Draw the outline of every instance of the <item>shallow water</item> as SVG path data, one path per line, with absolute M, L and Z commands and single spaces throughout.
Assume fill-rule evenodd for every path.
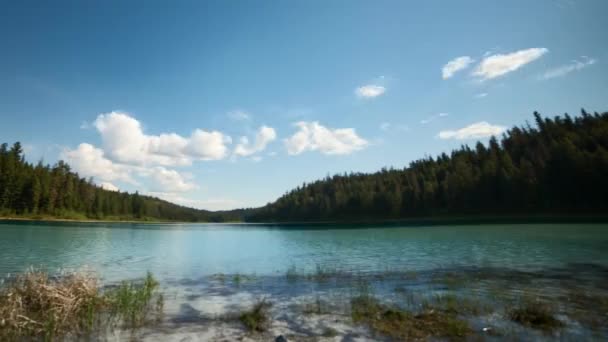
M 174 340 L 189 336 L 195 338 L 242 333 L 238 325 L 227 323 L 226 332 L 208 331 L 218 327 L 217 321 L 205 328 L 205 323 L 243 309 L 263 296 L 274 302 L 272 333 L 312 336 L 320 334 L 328 327 L 318 322 L 319 316 L 301 315 L 303 306 L 321 296 L 333 319 L 325 319 L 342 336 L 376 339 L 368 330 L 353 325 L 348 318 L 348 303 L 359 283 L 364 280 L 378 298 L 414 311 L 424 301 L 446 293 L 474 298 L 495 307 L 492 313 L 467 318 L 476 331 L 489 327 L 521 339 L 601 339 L 606 336 L 607 307 L 589 305 L 608 297 L 608 224 L 473 225 L 420 227 L 277 226 L 230 224 L 134 224 L 0 223 L 0 273 L 19 272 L 32 265 L 50 270 L 87 267 L 95 271 L 107 282 L 139 277 L 151 270 L 160 281 L 166 294 L 167 324 Z M 523 297 L 534 297 L 557 305 L 556 314 L 567 326 L 558 333 L 549 335 L 508 322 L 504 311 Z M 160 331 L 146 331 L 146 339 L 169 339 Z M 186 329 L 191 322 L 193 331 Z

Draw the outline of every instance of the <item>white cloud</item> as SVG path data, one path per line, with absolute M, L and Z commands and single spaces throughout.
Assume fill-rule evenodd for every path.
M 444 80 L 452 77 L 455 73 L 459 71 L 467 68 L 475 60 L 468 56 L 462 56 L 454 59 L 445 64 L 442 69 L 442 77 Z
M 274 128 L 266 126 L 261 126 L 256 134 L 253 144 L 252 144 L 247 137 L 241 137 L 239 144 L 235 147 L 234 154 L 238 156 L 249 156 L 259 152 L 263 151 L 269 143 L 275 140 L 277 136 Z
M 225 158 L 228 154 L 228 148 L 226 145 L 232 142 L 231 138 L 218 131 L 214 131 L 208 132 L 197 128 L 192 134 L 186 148 L 184 149 L 185 153 L 192 157 L 202 160 L 217 160 Z
M 216 160 L 226 158 L 229 149 L 226 145 L 231 143 L 231 138 L 218 131 L 206 131 L 197 129 L 187 138 L 174 133 L 165 133 L 158 135 L 146 135 L 143 131 L 140 122 L 126 113 L 118 112 L 113 112 L 105 114 L 100 114 L 93 124 L 101 135 L 103 148 L 108 158 L 118 162 L 139 165 L 190 165 L 194 159 L 203 160 Z
M 457 130 L 451 130 L 441 131 L 438 136 L 442 139 L 457 139 L 459 140 L 484 138 L 498 135 L 502 133 L 506 130 L 506 127 L 496 125 L 492 125 L 487 122 L 483 121 L 482 122 L 478 122 Z
M 486 97 L 489 94 L 487 93 L 483 92 L 485 93 L 479 93 L 475 95 L 474 94 L 474 98 L 478 99 Z
M 514 71 L 546 54 L 549 50 L 545 48 L 530 48 L 506 54 L 496 54 L 485 57 L 473 71 L 472 75 L 481 79 L 484 80 L 492 79 Z
M 402 132 L 409 131 L 409 127 L 407 125 L 401 124 L 393 124 L 388 122 L 385 122 L 381 123 L 379 128 L 384 131 L 386 132 L 391 131 L 400 131 Z
M 251 119 L 251 115 L 247 112 L 242 110 L 235 110 L 227 113 L 227 115 L 231 120 L 238 121 L 247 121 Z
M 569 73 L 583 69 L 596 63 L 596 60 L 591 58 L 591 59 L 585 56 L 580 57 L 583 60 L 574 60 L 569 64 L 563 65 L 553 69 L 547 71 L 542 75 L 538 78 L 544 80 L 564 76 Z
M 167 169 L 161 166 L 156 166 L 158 167 L 142 169 L 138 172 L 142 176 L 149 177 L 152 181 L 150 187 L 151 191 L 166 192 L 187 192 L 198 188 L 199 187 L 195 184 L 186 180 L 182 174 L 175 170 Z
M 113 191 L 119 191 L 119 188 L 113 184 L 109 182 L 100 182 L 99 185 L 102 188 L 106 190 Z
M 439 118 L 445 117 L 449 116 L 449 113 L 445 113 L 443 112 L 431 116 L 427 118 L 420 121 L 421 124 L 427 124 Z
M 104 156 L 104 151 L 87 143 L 81 143 L 76 150 L 65 149 L 61 152 L 60 156 L 76 171 L 82 175 L 88 177 L 93 177 L 99 180 L 108 182 L 113 181 L 121 181 L 132 184 L 138 184 L 131 176 L 132 169 L 128 166 L 116 164 Z
M 324 154 L 333 155 L 349 154 L 366 147 L 369 143 L 364 139 L 358 136 L 353 128 L 330 129 L 323 126 L 316 122 L 306 122 L 302 121 L 294 124 L 300 129 L 296 133 L 289 138 L 284 140 L 289 155 L 296 155 L 308 151 L 319 151 Z
M 230 199 L 195 199 L 186 197 L 181 194 L 178 194 L 170 192 L 158 192 L 150 191 L 144 193 L 147 195 L 160 198 L 164 200 L 184 206 L 189 207 L 200 209 L 211 210 L 227 210 L 236 208 L 242 205 L 238 201 Z
M 374 98 L 379 96 L 385 93 L 386 89 L 384 86 L 371 84 L 359 87 L 355 89 L 355 93 L 358 97 L 363 98 Z

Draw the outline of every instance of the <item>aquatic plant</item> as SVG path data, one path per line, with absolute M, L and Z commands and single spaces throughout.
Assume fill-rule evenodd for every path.
M 298 276 L 297 270 L 295 265 L 291 265 L 288 269 L 286 273 L 286 278 L 288 282 L 294 282 L 298 279 L 299 275 Z
M 432 310 L 425 310 L 420 313 L 415 313 L 403 310 L 397 307 L 384 305 L 373 297 L 356 297 L 351 300 L 351 317 L 355 323 L 362 323 L 368 325 L 373 331 L 397 340 L 415 340 L 426 339 L 432 337 L 441 337 L 453 340 L 463 339 L 472 331 L 467 322 L 458 318 L 454 315 L 440 311 Z
M 267 330 L 270 324 L 270 320 L 269 311 L 271 304 L 264 299 L 257 301 L 251 309 L 240 314 L 239 319 L 248 330 L 254 332 L 263 332 Z
M 460 296 L 450 293 L 446 293 L 448 294 L 436 295 L 432 303 L 426 302 L 425 304 L 426 308 L 430 310 L 434 309 L 442 311 L 449 314 L 460 315 L 477 315 L 490 312 L 494 309 L 488 303 L 484 303 L 478 300 Z
M 121 323 L 129 327 L 137 327 L 145 323 L 148 313 L 153 310 L 162 310 L 162 296 L 160 304 L 157 299 L 156 305 L 151 305 L 158 284 L 149 273 L 142 283 L 124 283 L 116 288 L 104 291 L 96 277 L 84 272 L 77 272 L 51 276 L 47 272 L 31 269 L 21 274 L 7 279 L 0 291 L 0 340 L 4 341 L 77 339 L 112 328 Z
M 557 319 L 555 317 L 553 308 L 548 304 L 538 301 L 525 300 L 517 307 L 508 311 L 508 316 L 511 320 L 532 328 L 548 331 L 563 327 L 564 323 Z
M 156 302 L 152 302 L 153 297 L 159 284 L 154 278 L 150 272 L 148 272 L 142 283 L 128 282 L 123 282 L 117 287 L 108 291 L 103 298 L 108 302 L 113 317 L 117 320 L 121 321 L 127 328 L 136 328 L 142 326 L 148 319 L 151 313 L 161 311 L 164 305 L 162 294 L 156 298 Z

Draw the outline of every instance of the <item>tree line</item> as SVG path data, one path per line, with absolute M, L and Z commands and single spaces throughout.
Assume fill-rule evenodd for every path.
M 474 148 L 464 145 L 448 154 L 443 153 L 435 158 L 429 157 L 414 161 L 402 169 L 385 168 L 373 174 L 353 173 L 333 176 L 293 189 L 269 205 L 244 213 L 247 221 L 301 221 L 391 219 L 444 216 L 558 214 L 605 215 L 608 211 L 608 112 L 591 114 L 582 109 L 581 115 L 574 118 L 568 115 L 544 118 L 538 112 L 534 113 L 535 126 L 514 127 L 505 132 L 500 139 L 492 137 L 487 145 L 477 142 Z
M 236 213 L 216 213 L 184 207 L 153 197 L 130 193 L 106 190 L 94 184 L 92 179 L 86 179 L 73 172 L 67 163 L 60 161 L 52 166 L 46 165 L 41 161 L 34 165 L 26 161 L 21 144 L 17 142 L 10 147 L 5 142 L 0 147 L 0 217 L 60 218 L 73 219 L 143 220 L 192 221 L 213 221 L 240 220 Z

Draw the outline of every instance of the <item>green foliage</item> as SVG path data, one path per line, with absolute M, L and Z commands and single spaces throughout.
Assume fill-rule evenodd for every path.
M 351 299 L 351 316 L 354 322 L 368 325 L 373 331 L 389 337 L 396 340 L 427 340 L 433 338 L 446 338 L 450 340 L 464 340 L 472 331 L 467 322 L 458 318 L 455 314 L 443 311 L 426 309 L 419 313 L 415 313 L 403 310 L 399 308 L 385 305 L 380 303 L 377 299 L 368 293 L 364 293 Z
M 142 326 L 149 318 L 150 312 L 157 311 L 163 307 L 163 301 L 162 297 L 158 297 L 155 303 L 152 301 L 159 284 L 154 278 L 149 271 L 142 283 L 123 282 L 116 288 L 108 292 L 106 295 L 112 309 L 112 315 L 122 322 L 126 327 L 135 328 Z
M 255 332 L 263 332 L 267 330 L 270 323 L 270 319 L 268 311 L 271 306 L 272 305 L 264 300 L 260 300 L 254 305 L 252 309 L 244 312 L 239 316 L 239 320 L 243 323 L 248 330 Z
M 495 138 L 490 139 L 488 145 L 477 143 L 474 149 L 465 145 L 448 155 L 444 153 L 436 157 L 427 157 L 413 162 L 403 169 L 384 169 L 372 174 L 355 173 L 338 175 L 298 187 L 267 206 L 245 213 L 245 219 L 249 221 L 322 221 L 385 219 L 395 219 L 437 216 L 503 215 L 522 214 L 605 214 L 608 210 L 608 162 L 608 113 L 591 115 L 583 110 L 581 116 L 572 119 L 566 113 L 565 117 L 543 118 L 537 113 L 533 113 L 537 127 L 513 127 L 505 133 L 500 141 Z
M 555 317 L 553 310 L 548 304 L 537 301 L 532 301 L 528 300 L 523 302 L 516 308 L 511 310 L 508 314 L 510 319 L 523 325 L 542 330 L 549 331 L 563 327 L 564 323 L 557 319 Z
M 26 162 L 21 146 L 18 141 L 10 148 L 5 144 L 0 145 L 0 217 L 21 217 L 35 219 L 105 220 L 178 221 L 190 222 L 201 221 L 240 221 L 240 211 L 215 213 L 180 206 L 150 196 L 105 190 L 93 183 L 92 179 L 84 179 L 71 170 L 70 166 L 61 160 L 53 166 L 45 165 L 41 161 L 34 165 Z

